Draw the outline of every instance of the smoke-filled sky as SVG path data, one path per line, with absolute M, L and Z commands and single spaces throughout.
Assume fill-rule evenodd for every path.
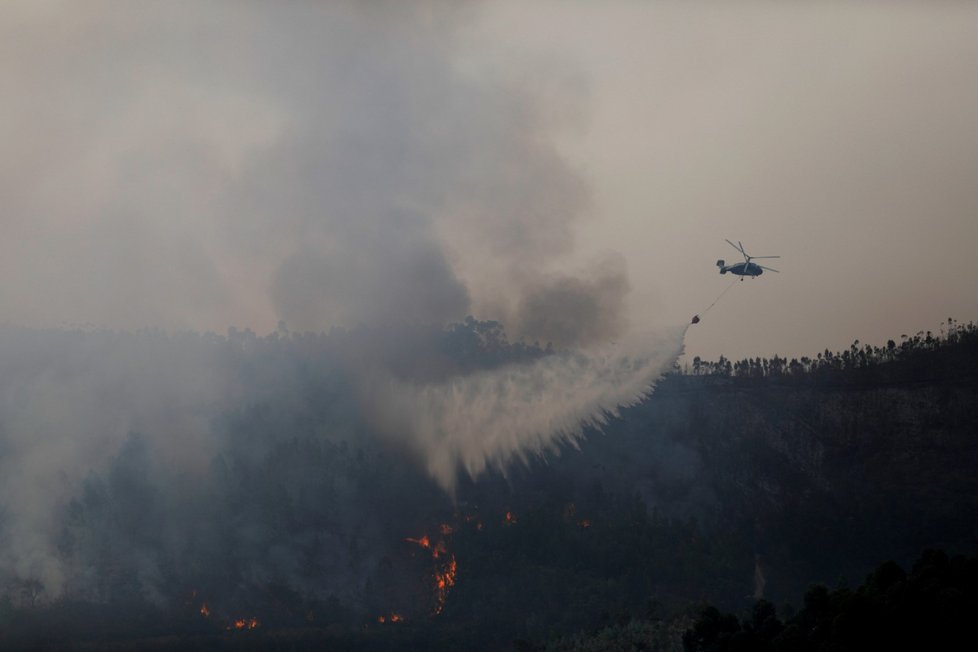
M 749 253 L 782 255 L 775 273 L 736 285 L 688 335 L 687 352 L 706 356 L 799 355 L 936 327 L 945 318 L 978 319 L 972 258 L 978 234 L 978 8 L 968 3 L 684 3 L 38 2 L 6 2 L 0 10 L 0 128 L 3 137 L 0 319 L 30 326 L 77 324 L 224 331 L 230 324 L 269 333 L 282 320 L 293 331 L 394 322 L 443 324 L 469 315 L 503 321 L 512 335 L 569 346 L 588 345 L 690 319 L 728 286 L 713 263 L 738 256 L 722 239 L 742 240 Z
M 322 495 L 318 480 L 343 488 L 347 441 L 401 452 L 450 496 L 458 481 L 557 449 L 643 394 L 682 351 L 682 325 L 701 312 L 685 343 L 691 356 L 800 355 L 937 327 L 945 318 L 978 319 L 972 257 L 978 235 L 978 7 L 961 4 L 371 2 L 249 1 L 68 2 L 27 0 L 0 5 L 0 198 L 0 361 L 3 365 L 0 413 L 0 510 L 4 514 L 0 578 L 40 578 L 49 594 L 104 595 L 92 564 L 115 539 L 104 520 L 155 543 L 160 537 L 139 527 L 149 496 L 173 533 L 161 546 L 128 542 L 127 565 L 148 594 L 167 597 L 165 570 L 192 553 L 195 534 L 254 467 L 271 470 L 269 482 L 301 476 L 311 483 L 295 492 Z M 737 260 L 723 238 L 742 240 L 752 254 L 780 254 L 779 273 L 736 284 L 707 314 L 703 311 L 732 281 L 717 274 L 716 259 Z M 373 563 L 383 553 L 383 521 L 338 492 L 335 550 L 349 549 L 349 532 L 369 531 Z M 278 534 L 273 500 L 266 515 L 215 528 L 259 558 Z M 294 333 L 344 327 L 323 338 L 172 335 L 138 328 L 225 332 L 229 325 L 268 334 L 283 326 Z M 298 577 L 300 537 L 282 544 L 258 579 Z M 294 463 L 273 465 L 290 437 L 321 453 L 299 474 Z M 511 341 L 553 343 L 555 348 L 506 345 L 492 323 L 469 321 L 454 331 L 440 328 L 469 316 L 503 323 Z M 232 546 L 214 533 L 209 551 Z M 86 334 L 62 326 L 109 326 Z M 197 501 L 187 488 L 195 485 L 211 498 Z

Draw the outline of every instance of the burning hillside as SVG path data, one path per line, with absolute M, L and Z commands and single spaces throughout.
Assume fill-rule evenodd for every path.
M 433 606 L 431 610 L 432 615 L 437 615 L 441 613 L 451 589 L 455 586 L 457 571 L 457 562 L 454 554 L 448 551 L 448 540 L 454 532 L 454 526 L 444 523 L 438 526 L 439 535 L 434 541 L 426 534 L 416 538 L 407 537 L 404 541 L 416 545 L 429 554 L 432 561 L 432 567 L 430 573 L 430 580 L 433 590 Z

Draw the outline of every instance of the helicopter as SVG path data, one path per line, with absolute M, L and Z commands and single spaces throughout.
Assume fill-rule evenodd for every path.
M 754 278 L 762 274 L 764 270 L 778 272 L 778 270 L 751 262 L 753 259 L 761 259 L 780 258 L 780 256 L 748 256 L 739 240 L 736 245 L 728 239 L 726 242 L 739 251 L 745 257 L 745 262 L 727 265 L 723 259 L 718 260 L 716 264 L 721 274 L 725 274 L 728 272 L 741 276 L 741 282 L 744 276 L 749 276 Z

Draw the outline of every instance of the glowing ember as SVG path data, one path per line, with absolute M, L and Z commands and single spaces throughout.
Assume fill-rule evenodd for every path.
M 423 535 L 422 537 L 417 539 L 409 537 L 405 538 L 404 541 L 416 544 L 423 548 L 428 549 L 431 547 L 430 539 L 427 535 Z
M 518 522 L 517 518 L 511 511 L 507 511 L 505 515 L 505 521 L 504 521 L 506 525 L 512 525 Z
M 237 619 L 227 626 L 226 630 L 250 630 L 258 628 L 261 625 L 257 618 L 251 617 L 253 618 L 247 618 Z
M 450 555 L 448 562 L 435 572 L 436 587 L 434 615 L 440 614 L 444 607 L 450 589 L 454 587 L 457 570 L 457 564 L 454 555 Z
M 450 537 L 454 532 L 454 528 L 448 524 L 440 524 L 439 531 L 442 536 L 433 543 L 427 534 L 418 538 L 406 537 L 404 541 L 415 544 L 430 551 L 431 557 L 436 563 L 434 574 L 435 604 L 432 614 L 436 615 L 442 612 L 449 592 L 454 587 L 457 570 L 457 564 L 454 554 L 448 552 L 446 541 L 444 537 Z M 388 616 L 378 616 L 378 623 L 397 622 L 403 619 L 399 614 L 392 614 Z
M 209 617 L 210 615 L 210 611 L 206 603 L 203 603 L 199 610 L 200 615 L 204 617 Z
M 437 560 L 441 555 L 447 552 L 444 541 L 439 541 L 432 549 L 432 557 Z
M 591 527 L 591 521 L 588 519 L 583 519 L 578 522 L 578 525 L 582 528 L 586 529 L 590 527 Z
M 382 615 L 377 618 L 377 622 L 381 624 L 390 623 L 395 623 L 403 621 L 404 617 L 400 614 L 396 612 L 393 612 L 387 616 Z

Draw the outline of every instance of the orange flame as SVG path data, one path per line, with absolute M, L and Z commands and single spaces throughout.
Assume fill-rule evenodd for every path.
M 204 617 L 209 617 L 210 615 L 210 611 L 206 603 L 203 603 L 199 610 L 200 615 Z
M 428 549 L 431 547 L 430 539 L 427 535 L 423 535 L 421 538 L 417 539 L 409 537 L 405 538 L 404 541 L 416 544 L 423 548 Z
M 518 521 L 517 517 L 511 512 L 507 511 L 505 515 L 505 525 L 511 525 L 517 523 Z
M 258 628 L 260 624 L 259 620 L 254 617 L 250 618 L 242 618 L 234 620 L 232 624 L 227 626 L 227 630 L 250 630 Z
M 444 541 L 439 541 L 432 549 L 432 557 L 437 560 L 441 555 L 447 552 L 446 547 Z
M 436 605 L 434 611 L 435 615 L 440 614 L 444 607 L 449 591 L 455 584 L 457 569 L 457 563 L 454 555 L 450 555 L 448 562 L 439 570 L 435 571 L 436 589 Z
M 454 587 L 457 570 L 457 562 L 454 555 L 448 552 L 447 545 L 444 538 L 439 538 L 434 544 L 426 533 L 419 538 L 406 537 L 404 541 L 415 544 L 429 551 L 432 559 L 436 561 L 436 567 L 434 571 L 435 606 L 433 612 L 434 616 L 441 613 L 444 607 L 449 591 Z M 444 523 L 439 525 L 439 531 L 442 537 L 450 537 L 454 532 L 454 526 Z M 398 622 L 403 619 L 399 614 L 393 613 L 389 616 L 381 616 L 377 619 L 379 623 Z

